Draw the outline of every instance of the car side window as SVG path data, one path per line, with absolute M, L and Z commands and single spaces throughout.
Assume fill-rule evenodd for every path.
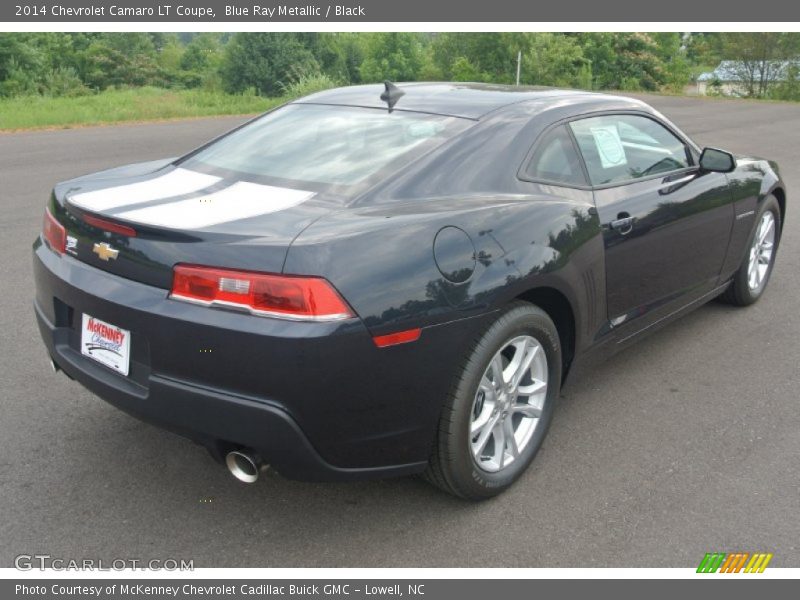
M 624 182 L 685 168 L 690 165 L 689 153 L 684 143 L 664 126 L 652 119 L 643 116 L 629 115 L 606 115 L 572 121 L 570 125 L 584 159 L 592 185 L 601 185 Z
M 573 185 L 584 186 L 588 184 L 578 154 L 571 137 L 565 126 L 561 125 L 547 132 L 537 144 L 534 153 L 525 170 L 525 175 L 531 179 Z

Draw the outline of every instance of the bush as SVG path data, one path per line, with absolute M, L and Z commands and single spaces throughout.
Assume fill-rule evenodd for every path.
M 706 86 L 706 96 L 720 97 L 724 95 L 723 90 L 722 83 L 719 79 L 715 78 Z
M 632 77 L 626 77 L 620 80 L 619 90 L 624 91 L 642 91 L 643 87 L 639 79 Z
M 221 69 L 222 81 L 227 92 L 239 93 L 251 87 L 256 89 L 260 94 L 268 96 L 279 94 L 284 86 L 288 85 L 300 74 L 314 74 L 319 72 L 319 66 L 313 55 L 303 44 L 295 33 L 237 33 L 227 45 Z
M 310 75 L 302 75 L 295 81 L 283 86 L 283 94 L 289 98 L 298 98 L 339 86 L 340 82 L 325 74 L 314 74 Z
M 800 100 L 800 69 L 795 66 L 791 66 L 788 70 L 786 79 L 777 84 L 770 92 L 770 97 L 774 99 L 794 101 Z
M 42 83 L 42 93 L 46 95 L 57 97 L 75 97 L 85 95 L 92 92 L 82 81 L 75 69 L 68 67 L 62 67 L 51 71 L 46 75 Z
M 483 75 L 466 57 L 460 56 L 453 63 L 451 70 L 451 77 L 453 81 L 466 82 L 478 82 L 484 79 Z

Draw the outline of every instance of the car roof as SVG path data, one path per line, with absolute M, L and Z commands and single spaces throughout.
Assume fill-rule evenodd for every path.
M 404 93 L 395 106 L 395 110 L 422 112 L 474 119 L 479 119 L 489 113 L 508 106 L 528 101 L 536 101 L 546 105 L 550 101 L 555 104 L 566 97 L 591 96 L 600 102 L 607 101 L 627 101 L 633 106 L 641 106 L 639 102 L 632 99 L 578 90 L 568 90 L 543 87 L 498 85 L 471 83 L 395 83 Z M 386 108 L 387 104 L 379 98 L 385 88 L 383 84 L 375 84 L 337 88 L 320 92 L 294 101 L 298 103 L 306 103 L 379 108 Z

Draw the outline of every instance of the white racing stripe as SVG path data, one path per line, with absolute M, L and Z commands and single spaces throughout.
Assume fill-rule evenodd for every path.
M 220 181 L 220 177 L 201 173 L 181 168 L 176 168 L 168 173 L 155 178 L 140 182 L 112 187 L 78 194 L 68 197 L 68 201 L 75 206 L 89 211 L 96 212 L 167 198 L 199 191 Z
M 118 218 L 139 223 L 176 229 L 198 229 L 218 224 L 275 212 L 295 206 L 313 197 L 313 192 L 256 184 L 248 182 L 238 182 L 217 192 L 198 197 L 136 209 L 116 214 Z

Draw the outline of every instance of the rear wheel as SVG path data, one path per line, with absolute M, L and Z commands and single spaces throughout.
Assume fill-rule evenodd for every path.
M 748 241 L 748 249 L 740 266 L 733 278 L 729 287 L 720 298 L 730 304 L 745 306 L 753 303 L 759 299 L 765 289 L 772 271 L 781 231 L 780 210 L 777 200 L 771 196 L 763 202 L 756 214 L 756 223 L 753 231 Z
M 561 355 L 558 333 L 552 321 L 544 311 L 528 303 L 519 302 L 509 307 L 477 341 L 468 356 L 443 409 L 436 440 L 426 477 L 431 482 L 448 492 L 464 498 L 476 500 L 492 497 L 510 487 L 529 465 L 540 447 L 552 417 L 555 400 L 559 394 L 561 374 Z

